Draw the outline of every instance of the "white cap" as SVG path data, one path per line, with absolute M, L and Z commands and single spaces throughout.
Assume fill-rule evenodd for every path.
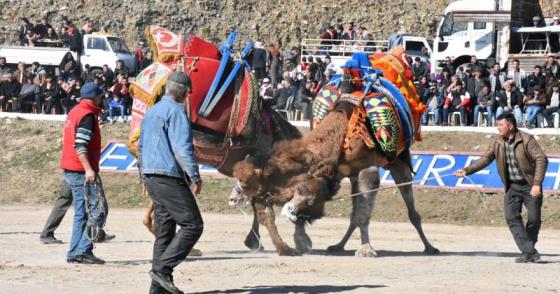
M 552 19 L 553 21 L 557 21 L 560 20 L 560 17 L 556 16 L 555 15 Z
M 337 68 L 336 70 L 336 67 L 333 63 L 329 63 L 326 68 L 328 70 L 330 70 L 336 72 Z
M 263 83 L 270 83 L 270 79 L 268 78 L 264 78 L 263 81 Z

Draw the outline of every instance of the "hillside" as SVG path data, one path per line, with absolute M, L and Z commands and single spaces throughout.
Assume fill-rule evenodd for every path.
M 400 31 L 433 38 L 432 26 L 439 18 L 446 6 L 452 0 L 351 0 L 345 1 L 313 0 L 234 0 L 220 1 L 198 0 L 154 0 L 150 1 L 82 0 L 71 1 L 61 0 L 0 0 L 0 43 L 14 43 L 17 39 L 17 31 L 20 17 L 27 17 L 31 20 L 37 20 L 46 15 L 55 28 L 61 25 L 63 17 L 67 17 L 80 27 L 89 19 L 93 19 L 99 29 L 103 29 L 124 37 L 131 49 L 138 47 L 143 37 L 143 29 L 149 24 L 158 24 L 178 32 L 198 34 L 207 38 L 216 38 L 224 40 L 228 32 L 235 30 L 239 32 L 241 43 L 251 38 L 278 44 L 284 49 L 297 44 L 303 38 L 316 38 L 321 28 L 330 23 L 353 21 L 368 28 L 375 38 L 387 38 L 390 34 Z M 545 16 L 560 13 L 560 0 L 540 0 Z

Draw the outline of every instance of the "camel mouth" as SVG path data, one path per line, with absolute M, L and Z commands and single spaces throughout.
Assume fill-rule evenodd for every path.
M 228 202 L 229 206 L 233 207 L 237 207 L 241 208 L 245 206 L 246 206 L 247 202 L 245 199 L 241 198 L 230 198 Z
M 290 202 L 289 202 L 285 204 L 282 209 L 281 215 L 287 218 L 291 221 L 294 222 L 298 220 L 297 211 L 294 204 Z

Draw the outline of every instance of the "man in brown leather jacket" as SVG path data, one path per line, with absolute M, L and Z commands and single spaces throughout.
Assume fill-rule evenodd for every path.
M 522 255 L 514 260 L 518 263 L 540 262 L 540 256 L 535 248 L 541 224 L 541 209 L 543 200 L 542 193 L 542 183 L 544 179 L 548 162 L 547 157 L 533 137 L 529 134 L 518 130 L 516 119 L 512 113 L 503 113 L 497 117 L 499 135 L 480 159 L 463 169 L 455 172 L 455 176 L 462 177 L 475 173 L 487 166 L 495 159 L 498 171 L 505 188 L 504 209 L 506 222 Z M 528 220 L 525 227 L 521 216 L 522 204 L 528 211 Z

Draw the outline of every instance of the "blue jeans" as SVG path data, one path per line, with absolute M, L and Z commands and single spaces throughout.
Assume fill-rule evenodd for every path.
M 77 172 L 64 171 L 64 180 L 71 188 L 74 201 L 74 215 L 72 229 L 72 233 L 69 250 L 67 254 L 67 259 L 86 254 L 91 253 L 93 248 L 92 242 L 87 238 L 86 227 L 88 220 L 85 204 L 84 193 L 85 174 Z M 90 211 L 95 212 L 97 205 L 97 198 L 91 197 L 90 202 Z M 92 196 L 96 196 L 98 191 L 91 191 Z
M 120 114 L 123 121 L 124 123 L 125 119 L 125 110 L 124 105 L 115 106 L 113 105 L 109 105 L 109 118 L 112 122 L 114 118 L 113 113 L 115 109 L 120 109 Z
M 492 106 L 488 106 L 482 107 L 484 106 L 477 105 L 474 109 L 474 122 L 475 126 L 478 126 L 479 125 L 478 116 L 479 118 L 479 113 L 482 112 L 486 111 L 487 113 L 486 122 L 487 126 L 492 126 L 493 124 L 493 111 Z
M 518 127 L 522 126 L 523 118 L 522 112 L 520 108 L 516 106 L 516 107 L 513 108 L 513 113 L 515 117 L 517 124 Z M 501 106 L 499 106 L 496 111 L 496 117 L 497 117 L 504 112 L 504 108 Z
M 543 108 L 542 106 L 538 105 L 528 105 L 526 108 L 526 112 L 527 116 L 526 118 L 526 122 L 532 124 L 532 125 L 536 125 L 537 123 L 537 118 L 538 114 L 542 112 Z
M 434 115 L 433 121 L 435 125 L 440 125 L 441 123 L 441 111 L 439 108 L 427 107 L 427 109 L 422 115 L 422 124 L 424 125 L 428 125 L 429 119 L 429 112 L 433 112 L 433 117 Z

